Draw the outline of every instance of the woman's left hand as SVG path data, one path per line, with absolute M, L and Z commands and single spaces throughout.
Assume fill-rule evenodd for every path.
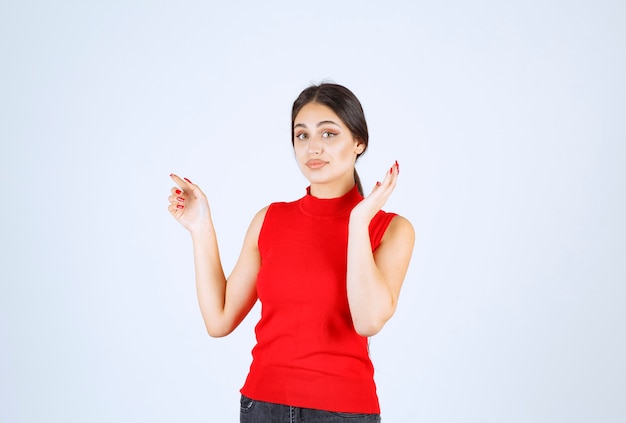
M 350 218 L 350 223 L 361 222 L 368 225 L 373 217 L 380 211 L 392 193 L 396 186 L 399 173 L 399 165 L 397 160 L 387 173 L 382 182 L 377 182 L 372 191 L 358 204 L 354 208 L 351 213 Z

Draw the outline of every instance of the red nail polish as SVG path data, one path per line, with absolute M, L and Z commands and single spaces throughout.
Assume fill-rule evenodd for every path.
M 393 170 L 393 165 L 390 169 L 389 173 L 392 174 Z
M 184 206 L 179 204 L 180 205 L 175 206 L 179 209 L 183 209 L 184 207 Z
M 181 190 L 177 189 L 176 188 L 175 192 L 178 196 L 179 195 L 183 192 Z
M 376 182 L 376 186 L 381 186 L 381 182 Z
M 180 202 L 184 202 L 186 200 L 184 198 L 180 197 L 179 197 L 176 199 Z
M 187 178 L 184 178 L 184 180 L 191 184 L 193 183 Z

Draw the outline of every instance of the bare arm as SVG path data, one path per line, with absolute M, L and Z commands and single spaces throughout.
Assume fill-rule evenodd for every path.
M 400 291 L 412 254 L 414 242 L 414 230 L 409 221 L 400 216 L 394 217 L 386 231 L 376 252 L 372 254 L 369 232 L 369 225 L 373 217 L 382 207 L 395 187 L 398 175 L 398 167 L 394 166 L 382 182 L 358 205 L 352 211 L 349 225 L 347 267 L 347 289 L 349 306 L 355 329 L 361 336 L 371 336 L 378 333 L 395 312 Z
M 250 311 L 257 299 L 256 292 L 256 278 L 261 263 L 257 243 L 260 230 L 267 208 L 263 209 L 255 215 L 246 234 L 239 258 L 230 276 L 226 278 L 222 266 L 219 253 L 216 233 L 211 219 L 209 206 L 205 196 L 197 185 L 173 175 L 172 177 L 178 186 L 173 188 L 169 198 L 170 204 L 169 211 L 191 234 L 193 245 L 197 295 L 204 322 L 210 336 L 219 337 L 227 335 L 233 331 Z

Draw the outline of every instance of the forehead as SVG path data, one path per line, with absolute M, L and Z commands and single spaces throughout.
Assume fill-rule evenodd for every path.
M 336 123 L 339 125 L 345 125 L 332 109 L 322 104 L 316 103 L 309 103 L 303 106 L 294 119 L 294 125 L 299 124 L 315 125 L 320 122 L 325 121 L 331 121 Z

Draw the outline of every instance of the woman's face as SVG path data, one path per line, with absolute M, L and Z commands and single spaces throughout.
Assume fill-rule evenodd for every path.
M 364 149 L 364 144 L 354 139 L 349 129 L 329 107 L 316 103 L 307 103 L 294 118 L 294 149 L 298 164 L 305 177 L 310 181 L 311 185 L 344 186 L 352 186 L 354 182 L 354 165 L 357 157 Z

